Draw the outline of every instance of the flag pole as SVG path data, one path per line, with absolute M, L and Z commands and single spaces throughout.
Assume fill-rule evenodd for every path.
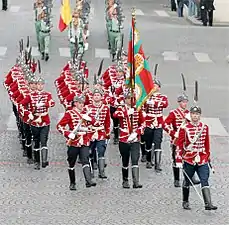
M 136 16 L 136 12 L 135 8 L 132 8 L 132 62 L 130 78 L 131 88 L 131 108 L 133 108 L 135 103 L 135 98 L 134 94 L 135 86 L 135 60 L 134 55 L 135 57 L 134 48 L 135 42 L 134 44 L 135 36 L 135 30 Z M 131 132 L 133 132 L 133 115 L 131 115 Z

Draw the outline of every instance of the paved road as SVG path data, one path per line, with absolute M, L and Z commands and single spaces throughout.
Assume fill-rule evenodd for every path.
M 199 199 L 193 190 L 191 194 L 191 204 L 194 209 L 190 212 L 186 212 L 181 209 L 181 190 L 172 186 L 170 153 L 168 137 L 165 137 L 163 145 L 164 152 L 163 165 L 163 172 L 160 177 L 152 171 L 147 171 L 141 163 L 141 181 L 145 187 L 141 190 L 122 190 L 121 182 L 120 160 L 117 147 L 110 145 L 107 153 L 108 166 L 107 173 L 110 178 L 106 181 L 98 181 L 97 188 L 85 189 L 80 165 L 77 169 L 77 192 L 69 192 L 68 187 L 67 166 L 65 161 L 66 153 L 64 141 L 55 129 L 55 124 L 63 113 L 63 109 L 59 104 L 51 111 L 52 121 L 52 128 L 49 144 L 51 166 L 38 172 L 26 164 L 19 146 L 14 118 L 11 114 L 11 106 L 5 91 L 2 87 L 0 93 L 1 106 L 0 111 L 0 136 L 0 172 L 1 176 L 0 189 L 0 202 L 1 210 L 0 225 L 28 225 L 99 224 L 129 224 L 182 225 L 187 223 L 191 225 L 220 224 L 225 225 L 229 224 L 229 190 L 229 171 L 228 149 L 229 145 L 228 136 L 229 131 L 228 82 L 229 66 L 225 59 L 229 53 L 228 39 L 229 33 L 228 28 L 205 28 L 192 26 L 165 7 L 168 1 L 150 0 L 137 1 L 133 0 L 124 0 L 123 6 L 126 17 L 125 32 L 126 44 L 129 30 L 130 7 L 137 6 L 137 25 L 140 31 L 145 53 L 150 56 L 150 62 L 153 68 L 154 63 L 159 63 L 158 76 L 162 82 L 164 92 L 170 96 L 170 109 L 175 107 L 175 97 L 181 90 L 181 84 L 180 73 L 183 72 L 187 78 L 189 98 L 193 95 L 193 88 L 194 80 L 198 79 L 200 84 L 200 103 L 203 109 L 204 119 L 210 126 L 213 157 L 216 172 L 211 178 L 213 201 L 220 207 L 217 212 L 205 212 Z M 23 37 L 30 36 L 34 56 L 38 57 L 36 50 L 36 42 L 34 32 L 32 6 L 29 0 L 24 0 L 23 3 L 12 0 L 10 10 L 6 12 L 0 12 L 0 66 L 1 80 L 13 64 L 18 53 L 18 40 Z M 103 0 L 94 0 L 90 24 L 91 28 L 91 35 L 89 39 L 90 47 L 84 58 L 89 62 L 90 72 L 96 71 L 101 58 L 105 58 L 106 67 L 111 63 L 107 49 L 104 23 Z M 51 91 L 55 99 L 57 100 L 53 82 L 69 58 L 66 33 L 61 34 L 55 27 L 52 33 L 51 58 L 49 62 L 41 64 L 47 82 L 47 90 Z M 57 2 L 54 9 L 54 26 L 59 18 L 59 6 Z

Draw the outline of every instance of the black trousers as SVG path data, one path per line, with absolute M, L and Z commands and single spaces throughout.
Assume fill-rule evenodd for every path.
M 175 0 L 171 0 L 171 11 L 176 11 L 176 4 Z
M 25 146 L 27 150 L 27 157 L 31 159 L 32 157 L 32 133 L 31 128 L 29 124 L 23 123 L 23 131 L 25 138 Z
M 213 12 L 212 8 L 211 10 L 209 10 L 205 8 L 206 9 L 201 9 L 201 16 L 204 27 L 205 25 L 206 27 L 208 22 L 210 27 L 211 25 L 212 27 L 213 21 Z
M 112 117 L 113 122 L 114 136 L 117 140 L 119 136 L 119 119 L 113 117 L 113 114 L 116 110 L 117 109 L 111 106 L 110 109 L 111 119 Z
M 88 146 L 76 147 L 72 146 L 68 146 L 67 155 L 67 159 L 69 166 L 70 169 L 74 168 L 74 166 L 75 166 L 78 155 L 79 155 L 80 160 L 82 164 L 82 166 L 87 165 L 89 165 L 89 148 Z
M 2 9 L 7 9 L 8 2 L 6 1 L 8 0 L 2 0 Z
M 144 135 L 146 145 L 147 157 L 147 161 L 150 162 L 151 162 L 152 156 L 152 147 L 154 143 L 154 150 L 156 150 L 161 149 L 161 145 L 163 137 L 163 132 L 162 128 L 156 128 L 152 129 L 147 127 L 145 130 Z
M 33 134 L 34 146 L 34 150 L 37 150 L 44 147 L 47 147 L 48 138 L 49 134 L 50 127 L 49 125 L 47 126 L 39 127 L 31 126 L 32 136 Z
M 140 155 L 140 144 L 137 142 L 133 143 L 129 143 L 119 142 L 119 149 L 122 159 L 122 164 L 123 168 L 127 168 L 129 165 L 129 161 L 131 157 L 131 162 L 132 166 L 137 166 L 138 164 L 139 159 Z
M 171 143 L 172 157 L 173 166 L 176 166 L 176 145 L 172 144 Z

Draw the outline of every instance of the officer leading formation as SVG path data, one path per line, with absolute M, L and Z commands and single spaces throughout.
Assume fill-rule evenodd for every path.
M 70 184 L 69 189 L 73 191 L 77 190 L 77 179 L 75 171 L 75 166 L 78 158 L 82 166 L 86 188 L 96 187 L 95 173 L 98 169 L 98 179 L 107 179 L 109 175 L 106 171 L 107 164 L 106 159 L 106 153 L 109 148 L 112 130 L 114 138 L 113 143 L 119 149 L 122 166 L 122 186 L 125 190 L 130 188 L 130 177 L 132 177 L 132 187 L 135 189 L 144 188 L 140 181 L 139 160 L 141 154 L 141 161 L 146 164 L 146 169 L 151 172 L 153 168 L 159 176 L 163 170 L 162 162 L 163 158 L 162 150 L 163 130 L 167 132 L 171 139 L 172 168 L 174 177 L 174 186 L 180 188 L 180 172 L 184 175 L 182 190 L 183 199 L 182 206 L 185 210 L 190 210 L 189 197 L 191 186 L 201 185 L 202 193 L 206 210 L 214 210 L 218 209 L 212 203 L 208 179 L 210 172 L 210 154 L 209 127 L 201 121 L 201 108 L 197 105 L 198 99 L 198 82 L 195 83 L 195 103 L 188 112 L 187 107 L 189 99 L 186 93 L 185 78 L 182 74 L 183 87 L 184 91 L 177 98 L 178 107 L 170 112 L 164 120 L 163 111 L 169 104 L 168 97 L 161 92 L 163 86 L 158 77 L 156 68 L 154 72 L 154 91 L 138 111 L 135 104 L 136 98 L 136 91 L 127 86 L 126 80 L 130 73 L 127 63 L 127 52 L 123 51 L 123 43 L 118 20 L 121 12 L 120 3 L 111 0 L 105 2 L 106 8 L 106 16 L 109 44 L 111 48 L 112 61 L 117 61 L 103 71 L 103 59 L 98 66 L 98 71 L 90 76 L 87 63 L 83 58 L 84 53 L 87 49 L 87 38 L 89 34 L 87 21 L 83 22 L 80 5 L 74 10 L 72 22 L 69 26 L 69 38 L 71 49 L 71 59 L 64 67 L 60 75 L 54 81 L 59 102 L 63 107 L 64 115 L 55 127 L 65 137 L 67 148 L 68 173 Z M 17 122 L 23 157 L 27 157 L 27 164 L 34 164 L 34 169 L 39 170 L 49 166 L 48 153 L 48 140 L 50 129 L 49 109 L 55 106 L 52 94 L 44 90 L 45 85 L 40 62 L 33 59 L 28 37 L 26 47 L 22 38 L 19 43 L 20 53 L 15 64 L 5 78 L 4 86 L 8 93 Z M 46 40 L 46 35 L 40 34 L 43 30 L 42 20 L 45 16 L 44 9 L 44 2 L 37 0 L 36 5 L 36 10 L 41 19 L 36 21 L 38 40 Z M 43 45 L 40 41 L 39 49 L 46 60 L 48 51 L 43 49 Z M 116 20 L 115 25 L 118 32 L 114 32 L 112 22 Z M 89 87 L 89 77 L 93 81 L 92 88 Z M 116 40 L 111 41 L 114 35 Z

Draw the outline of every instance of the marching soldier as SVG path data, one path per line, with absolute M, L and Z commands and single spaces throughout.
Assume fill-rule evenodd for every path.
M 119 106 L 112 116 L 119 119 L 120 123 L 119 149 L 122 159 L 122 174 L 123 182 L 122 184 L 123 188 L 130 188 L 128 180 L 128 171 L 130 157 L 131 157 L 132 171 L 133 184 L 133 188 L 142 188 L 142 186 L 139 182 L 139 170 L 138 163 L 140 154 L 140 150 L 139 139 L 141 134 L 143 134 L 145 126 L 145 119 L 141 110 L 138 112 L 135 107 L 131 108 L 131 93 L 125 93 L 125 103 L 123 106 Z
M 37 80 L 35 77 L 31 77 L 30 79 L 29 77 L 28 83 L 29 89 L 26 88 L 23 92 L 21 89 L 21 94 L 17 97 L 18 107 L 18 111 L 21 119 L 23 123 L 23 133 L 25 137 L 25 150 L 27 158 L 27 162 L 28 164 L 32 164 L 33 163 L 32 150 L 32 133 L 30 124 L 32 119 L 34 118 L 28 107 L 25 111 L 24 108 L 20 103 L 22 100 L 32 93 L 35 93 L 37 90 Z
M 39 35 L 41 27 L 41 14 L 43 11 L 43 9 L 44 5 L 43 0 L 37 0 L 35 4 L 34 3 L 35 19 L 35 26 L 36 36 L 38 45 L 38 49 L 40 52 L 40 38 L 39 40 L 40 35 Z
M 43 11 L 41 14 L 40 27 L 39 37 L 40 51 L 42 55 L 42 60 L 48 61 L 49 57 L 49 51 L 50 37 L 51 27 L 49 15 L 48 16 L 47 11 L 44 10 Z M 47 8 L 45 9 L 47 10 Z
M 176 159 L 175 159 L 177 144 L 177 139 L 179 134 L 179 130 L 185 126 L 185 125 L 190 119 L 188 121 L 187 118 L 189 114 L 189 110 L 187 110 L 188 98 L 188 96 L 184 94 L 178 96 L 177 101 L 179 105 L 179 107 L 171 111 L 165 120 L 163 126 L 164 130 L 168 133 L 170 137 L 172 154 L 173 165 L 174 185 L 176 187 L 180 187 L 180 169 L 176 167 Z M 196 177 L 191 177 L 193 183 L 195 184 L 199 184 L 200 182 L 194 179 Z
M 163 135 L 163 131 L 162 127 L 163 121 L 163 116 L 162 114 L 164 109 L 168 107 L 168 100 L 167 96 L 160 93 L 161 84 L 159 80 L 155 79 L 154 81 L 155 87 L 155 92 L 148 100 L 144 107 L 146 115 L 146 127 L 144 135 L 146 145 L 147 157 L 146 169 L 151 169 L 153 165 L 152 160 L 153 156 L 155 159 L 155 163 L 154 167 L 156 172 L 160 172 L 162 170 L 161 167 L 161 155 L 162 153 L 161 146 Z
M 74 12 L 72 18 L 72 20 L 69 26 L 68 37 L 69 37 L 70 47 L 70 54 L 72 59 L 73 57 L 75 52 L 77 51 L 79 55 L 83 55 L 84 53 L 88 48 L 88 44 L 86 40 L 86 38 L 83 32 L 83 23 L 78 12 Z
M 92 139 L 91 148 L 92 150 L 97 149 L 98 156 L 98 160 L 99 178 L 106 179 L 107 177 L 105 174 L 105 154 L 107 141 L 110 139 L 110 111 L 109 106 L 104 104 L 102 100 L 103 91 L 99 89 L 95 89 L 93 92 L 93 100 L 92 104 L 91 104 L 86 107 L 88 112 L 90 109 L 90 113 L 89 116 L 93 118 L 97 121 L 97 127 L 92 127 Z
M 209 186 L 209 181 L 208 183 L 210 171 L 209 172 L 210 153 L 209 128 L 205 123 L 200 122 L 201 112 L 201 108 L 198 106 L 193 106 L 190 110 L 191 121 L 185 124 L 185 126 L 180 129 L 178 138 L 177 142 L 176 159 L 176 164 L 178 168 L 183 168 L 184 180 L 182 189 L 183 197 L 183 201 L 182 205 L 185 210 L 190 210 L 189 201 L 190 184 L 193 185 L 191 179 L 196 171 L 198 175 L 200 180 L 202 189 L 202 193 L 205 204 L 205 210 L 215 210 L 218 208 L 212 204 Z
M 96 186 L 96 183 L 92 181 L 91 170 L 90 172 L 89 155 L 89 148 L 91 137 L 91 135 L 87 134 L 88 128 L 92 121 L 92 118 L 87 115 L 84 107 L 85 97 L 81 95 L 82 96 L 75 96 L 73 102 L 72 101 L 73 107 L 71 110 L 65 112 L 64 116 L 57 125 L 57 130 L 66 137 L 68 149 L 67 153 L 68 157 L 67 159 L 69 166 L 68 172 L 69 174 L 70 183 L 69 190 L 76 190 L 75 171 L 74 167 L 78 156 L 79 155 L 82 166 L 85 179 L 86 183 L 86 187 Z M 67 125 L 70 129 L 65 129 Z
M 20 102 L 20 104 L 30 109 L 32 114 L 30 118 L 31 120 L 31 127 L 34 143 L 35 141 L 34 149 L 34 153 L 35 169 L 38 170 L 40 169 L 40 149 L 41 151 L 42 165 L 42 169 L 49 165 L 48 158 L 48 149 L 47 145 L 50 127 L 50 123 L 49 110 L 50 107 L 54 107 L 55 103 L 50 92 L 43 91 L 45 82 L 43 78 L 39 77 L 37 81 L 37 91 L 32 93 Z
M 121 36 L 120 25 L 120 21 L 118 20 L 118 16 L 116 8 L 117 6 L 115 3 L 113 7 L 112 6 L 109 13 L 110 15 L 110 24 L 109 29 L 110 27 L 109 38 L 110 38 L 109 41 L 111 49 L 112 61 L 113 63 L 115 60 L 115 56 L 119 49 L 120 51 L 121 47 Z

